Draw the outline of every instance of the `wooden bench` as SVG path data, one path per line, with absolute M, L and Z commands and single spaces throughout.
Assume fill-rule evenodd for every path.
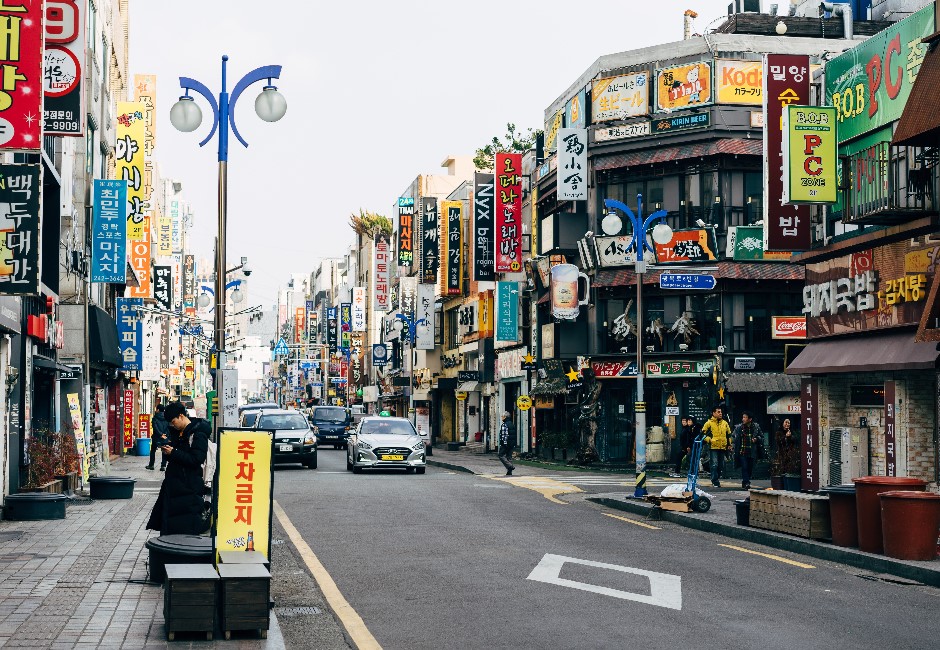
M 261 563 L 223 563 L 218 566 L 219 575 L 221 579 L 222 600 L 221 605 L 222 618 L 221 627 L 228 641 L 231 631 L 246 630 L 258 630 L 262 639 L 266 638 L 269 625 L 270 573 Z
M 206 632 L 206 640 L 212 640 L 218 608 L 218 592 L 219 576 L 214 567 L 208 564 L 165 564 L 166 578 L 164 584 L 164 617 L 168 641 L 174 641 L 176 632 Z

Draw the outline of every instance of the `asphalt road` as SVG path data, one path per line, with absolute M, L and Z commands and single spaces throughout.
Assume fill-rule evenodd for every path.
M 612 511 L 585 501 L 585 493 L 567 494 L 551 479 L 510 483 L 502 477 L 483 477 L 429 467 L 426 476 L 389 472 L 354 474 L 345 471 L 344 452 L 322 449 L 317 470 L 277 470 L 274 498 L 379 646 L 390 649 L 447 648 L 680 648 L 689 646 L 730 649 L 815 648 L 935 648 L 940 637 L 940 589 L 860 578 L 859 570 Z M 339 615 L 318 617 L 309 625 L 337 626 L 349 617 L 346 608 Z M 311 647 L 291 634 L 290 647 Z M 310 567 L 294 544 L 297 565 Z

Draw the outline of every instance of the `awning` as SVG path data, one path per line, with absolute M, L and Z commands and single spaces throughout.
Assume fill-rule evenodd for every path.
M 717 266 L 717 271 L 709 272 L 718 279 L 747 280 L 793 280 L 804 281 L 805 275 L 803 265 L 786 262 L 758 262 L 750 263 L 722 261 L 707 265 L 711 267 Z M 635 273 L 632 267 L 625 267 L 614 269 L 602 269 L 597 272 L 592 283 L 595 287 L 635 286 Z M 659 277 L 662 272 L 669 272 L 669 268 L 665 266 L 644 274 L 643 285 L 655 285 L 659 283 Z
M 40 355 L 35 355 L 34 353 L 32 360 L 34 369 L 56 372 L 75 372 L 75 368 L 70 367 L 59 363 L 53 359 Z
M 123 366 L 123 361 L 115 322 L 108 313 L 96 306 L 90 305 L 89 310 L 89 360 L 91 364 L 105 365 L 117 368 Z
M 846 339 L 811 341 L 788 367 L 785 373 L 793 375 L 808 375 L 876 371 L 934 369 L 938 354 L 935 342 L 923 343 L 915 342 L 913 331 L 878 334 Z
M 468 382 L 464 382 L 459 384 L 457 388 L 458 392 L 480 392 L 479 383 L 480 382 L 470 381 Z
M 725 386 L 728 392 L 735 393 L 758 393 L 762 392 L 791 393 L 797 393 L 801 390 L 799 376 L 791 376 L 779 373 L 758 373 L 734 372 L 727 374 L 727 380 Z
M 906 146 L 937 147 L 940 142 L 940 113 L 936 109 L 937 88 L 940 87 L 940 54 L 935 46 L 931 46 L 920 67 L 892 139 L 891 145 Z
M 594 166 L 595 170 L 601 170 L 625 168 L 662 163 L 670 161 L 710 156 L 721 154 L 763 156 L 762 139 L 724 139 L 665 147 L 650 150 L 636 151 L 607 156 L 601 156 L 595 159 Z

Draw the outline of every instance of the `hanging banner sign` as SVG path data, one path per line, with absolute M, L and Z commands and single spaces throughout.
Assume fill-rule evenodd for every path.
M 413 231 L 415 208 L 414 198 L 410 197 L 399 197 L 398 202 L 398 218 L 399 222 L 398 231 L 398 266 L 411 266 L 414 260 L 413 250 L 414 248 Z
M 473 236 L 473 280 L 478 281 L 495 281 L 494 264 L 494 182 L 494 174 L 474 173 L 474 201 L 473 205 L 474 213 Z
M 389 267 L 390 263 L 389 240 L 387 235 L 381 233 L 375 236 L 374 245 L 373 275 L 374 281 L 374 310 L 378 312 L 387 312 L 390 307 Z
M 366 332 L 366 291 L 365 287 L 353 287 L 352 316 L 352 332 Z
M 422 241 L 421 252 L 422 256 L 421 269 L 421 283 L 436 284 L 440 252 L 437 197 L 422 197 L 421 202 L 421 208 L 422 220 L 421 225 Z
M 897 455 L 896 432 L 896 381 L 885 381 L 884 386 L 884 422 L 885 452 L 885 475 L 889 477 L 893 477 L 897 476 Z
M 385 343 L 372 344 L 372 365 L 375 367 L 385 367 L 388 363 L 388 349 Z
M 657 111 L 675 110 L 707 105 L 713 103 L 711 71 L 711 62 L 696 62 L 656 70 L 657 88 Z
M 134 100 L 143 104 L 144 108 L 144 135 L 143 144 L 144 154 L 143 201 L 148 207 L 156 203 L 151 201 L 153 177 L 153 153 L 155 145 L 155 131 L 156 127 L 155 114 L 157 80 L 155 75 L 142 75 L 138 74 L 133 76 L 134 90 Z
M 42 2 L 25 3 L 21 0 L 18 4 L 0 1 L 0 66 L 3 75 L 0 81 L 0 148 L 11 150 L 39 150 L 42 144 L 42 120 L 38 118 L 43 115 L 43 59 L 44 19 Z
M 140 286 L 129 288 L 129 296 L 133 298 L 151 298 L 151 271 L 150 216 L 144 216 L 142 223 L 143 227 L 139 238 L 129 242 L 129 260 Z
M 519 293 L 518 282 L 497 282 L 496 341 L 510 341 L 514 342 L 518 340 L 518 297 Z
M 182 253 L 183 220 L 179 201 L 165 199 L 165 205 L 169 205 L 169 215 L 171 223 L 171 245 L 173 253 Z M 171 190 L 172 184 L 168 183 L 166 185 L 167 195 Z
M 195 259 L 195 255 L 185 255 L 183 262 L 182 289 L 184 304 L 188 314 L 195 314 L 195 294 L 196 288 Z
M 415 317 L 416 328 L 415 347 L 420 350 L 433 350 L 435 346 L 434 342 L 435 336 L 435 286 L 427 284 L 418 284 L 416 294 Z
M 416 304 L 417 278 L 413 277 L 402 277 L 399 281 L 399 288 L 400 298 L 399 305 L 401 313 L 411 318 L 414 316 Z
M 761 106 L 763 102 L 762 96 L 763 82 L 763 65 L 761 61 L 716 60 L 717 69 L 716 82 L 718 103 Z
M 164 215 L 159 209 L 155 214 L 157 226 L 156 245 L 155 255 L 160 256 L 169 256 L 173 254 L 172 237 L 172 229 L 173 231 L 172 221 L 169 215 Z
M 815 379 L 802 378 L 801 383 L 801 440 L 799 445 L 801 462 L 801 490 L 814 492 L 819 489 L 820 481 L 819 470 L 817 466 L 820 456 L 819 443 L 820 435 L 818 414 L 819 410 L 818 383 Z
M 172 266 L 154 266 L 154 297 L 157 307 L 166 311 L 172 311 L 173 303 Z
M 43 59 L 43 135 L 84 137 L 85 117 L 85 95 L 83 87 L 85 52 L 86 2 L 73 0 L 45 0 L 44 17 L 45 48 Z
M 835 203 L 838 198 L 836 112 L 835 108 L 788 105 L 783 115 L 783 166 L 782 201 L 788 204 L 812 204 Z
M 557 195 L 558 201 L 587 201 L 587 144 L 588 138 L 586 129 L 563 128 L 559 130 L 558 151 Z
M 544 134 L 544 150 L 546 154 L 555 151 L 558 132 L 562 125 L 564 117 L 564 110 L 560 109 L 545 123 Z
M 612 120 L 620 120 L 638 116 L 643 116 L 649 114 L 649 74 L 644 71 L 594 81 L 591 92 L 592 104 L 591 118 L 593 123 Z
M 142 322 L 138 309 L 143 306 L 143 300 L 139 298 L 129 298 L 117 297 L 116 302 L 117 320 L 116 325 L 123 363 L 122 368 L 126 370 L 141 370 L 143 335 Z
M 127 181 L 128 187 L 127 235 L 129 241 L 140 241 L 144 236 L 145 199 L 144 192 L 145 156 L 144 151 L 145 129 L 144 115 L 146 108 L 143 102 L 117 102 L 116 132 L 117 136 L 115 151 L 116 161 L 115 175 L 117 179 Z
M 337 308 L 333 307 L 329 307 L 327 310 L 327 342 L 332 352 L 336 350 L 337 342 L 339 338 L 339 332 L 337 318 Z
M 39 295 L 41 271 L 40 267 L 41 233 L 41 201 L 42 173 L 39 165 L 0 164 L 0 233 L 4 235 L 0 239 L 0 294 Z M 0 116 L 0 133 L 3 126 Z
M 459 295 L 462 290 L 462 217 L 463 205 L 461 201 L 442 201 L 441 208 L 443 215 L 446 238 L 441 248 L 443 259 L 443 291 L 445 295 Z
M 522 271 L 521 260 L 522 217 L 521 213 L 522 195 L 522 154 L 496 153 L 495 158 L 496 180 L 495 214 L 496 218 L 496 262 L 495 269 L 496 273 L 517 272 Z
M 586 90 L 583 89 L 567 101 L 565 108 L 565 123 L 568 128 L 583 129 L 587 127 L 586 116 Z
M 254 430 L 223 430 L 218 433 L 217 466 L 216 470 L 218 486 L 215 502 L 215 516 L 216 528 L 214 546 L 217 553 L 224 551 L 256 551 L 270 559 L 271 523 L 273 495 L 273 482 L 272 478 L 274 441 L 270 432 Z
M 294 342 L 299 343 L 303 341 L 304 337 L 306 321 L 306 312 L 304 307 L 295 307 L 294 326 Z
M 143 381 L 158 381 L 160 377 L 160 324 L 157 319 L 149 318 L 143 323 L 143 337 L 141 363 L 141 368 L 139 378 Z
M 341 303 L 340 310 L 340 324 L 341 330 L 340 347 L 344 350 L 350 349 L 351 343 L 351 303 Z
M 134 413 L 134 391 L 130 389 L 124 390 L 123 411 L 123 442 L 125 450 L 133 447 L 133 438 L 135 430 Z

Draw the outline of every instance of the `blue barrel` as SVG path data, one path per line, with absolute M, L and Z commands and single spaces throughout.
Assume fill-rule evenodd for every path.
M 136 441 L 136 456 L 145 456 L 149 457 L 151 450 L 151 438 L 138 438 Z

